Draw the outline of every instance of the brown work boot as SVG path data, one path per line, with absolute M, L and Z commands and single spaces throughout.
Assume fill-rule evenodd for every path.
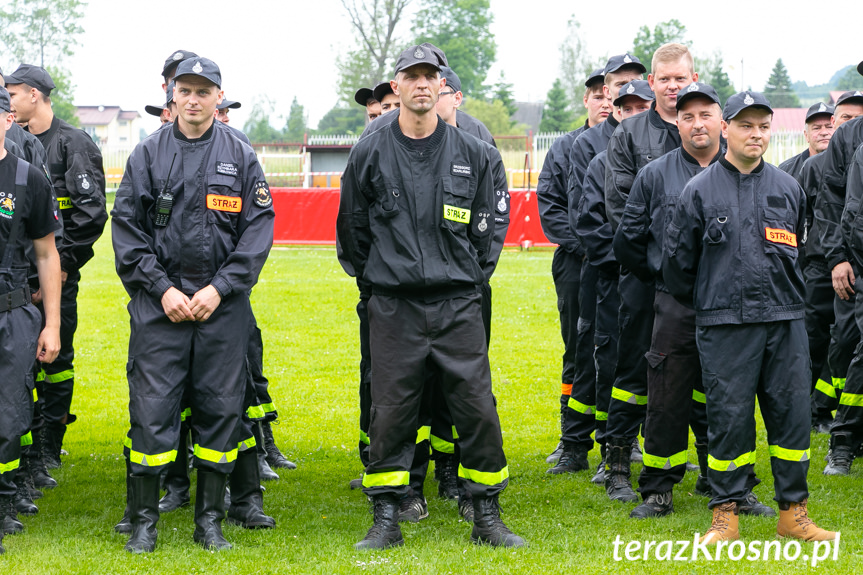
M 806 541 L 824 541 L 835 540 L 837 533 L 819 528 L 808 516 L 807 506 L 808 500 L 804 500 L 800 502 L 779 502 L 779 521 L 777 527 L 777 534 L 781 537 L 788 537 Z
M 727 502 L 713 508 L 713 516 L 711 528 L 699 539 L 699 542 L 708 545 L 715 545 L 718 541 L 739 539 L 738 516 L 738 506 L 736 502 Z

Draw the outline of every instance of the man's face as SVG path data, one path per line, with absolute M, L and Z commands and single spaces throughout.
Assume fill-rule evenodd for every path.
M 393 90 L 398 96 L 402 104 L 411 111 L 422 114 L 434 110 L 441 90 L 446 80 L 440 77 L 439 70 L 428 64 L 417 64 L 399 72 L 395 81 L 391 82 Z
M 375 100 L 370 100 L 366 106 L 366 112 L 369 122 L 375 119 L 381 115 L 382 111 L 381 107 L 381 103 Z
M 676 115 L 676 97 L 680 89 L 697 80 L 697 74 L 693 74 L 688 59 L 684 57 L 676 62 L 657 63 L 656 69 L 648 77 L 648 82 L 656 97 L 657 108 L 669 115 Z
M 174 102 L 177 106 L 177 111 L 180 119 L 192 126 L 200 126 L 205 124 L 213 118 L 218 104 L 222 101 L 223 93 L 217 86 L 204 78 L 192 76 L 181 76 L 181 79 L 176 81 L 174 92 Z
M 646 111 L 650 109 L 651 102 L 643 99 L 637 96 L 625 96 L 622 100 L 619 106 L 622 119 L 625 119 Z
M 225 108 L 223 109 L 217 109 L 215 115 L 216 119 L 225 124 L 229 124 L 229 108 Z
M 10 95 L 11 107 L 11 112 L 15 117 L 17 122 L 25 123 L 30 121 L 36 111 L 37 101 L 41 96 L 39 92 L 33 88 L 25 84 L 11 84 L 6 87 Z
M 816 116 L 807 123 L 804 132 L 806 140 L 810 147 L 817 154 L 826 150 L 834 131 L 833 124 L 831 118 L 823 114 Z
M 764 109 L 753 107 L 744 110 L 728 122 L 722 121 L 722 135 L 726 138 L 729 152 L 741 162 L 748 163 L 761 157 L 766 151 L 770 140 L 771 130 L 772 114 Z
M 695 151 L 711 149 L 719 144 L 721 131 L 721 109 L 719 105 L 705 98 L 695 97 L 687 101 L 677 113 L 677 124 L 683 148 L 692 155 Z
M 458 108 L 462 101 L 462 93 L 454 91 L 452 87 L 446 85 L 440 90 L 438 102 L 435 107 L 436 113 L 447 123 L 455 124 L 455 118 Z
M 588 122 L 590 126 L 594 126 L 605 120 L 612 111 L 612 106 L 601 85 L 598 89 L 589 89 L 584 96 L 584 103 L 588 113 Z
M 634 70 L 625 70 L 617 72 L 606 74 L 604 87 L 605 95 L 613 102 L 617 97 L 622 86 L 633 80 L 642 78 L 642 74 Z
M 389 93 L 384 96 L 380 104 L 381 108 L 381 115 L 386 114 L 399 108 L 401 104 L 398 96 L 393 93 Z
M 844 103 L 837 106 L 834 111 L 833 118 L 834 129 L 838 128 L 843 123 L 860 116 L 863 115 L 863 104 L 851 103 Z

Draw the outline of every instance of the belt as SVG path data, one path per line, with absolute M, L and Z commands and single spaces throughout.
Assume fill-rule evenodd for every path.
M 0 294 L 0 313 L 9 311 L 16 308 L 21 307 L 31 302 L 31 296 L 29 288 L 20 288 L 4 294 Z

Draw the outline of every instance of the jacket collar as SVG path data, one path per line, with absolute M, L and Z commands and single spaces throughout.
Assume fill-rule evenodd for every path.
M 446 131 L 447 125 L 438 115 L 436 128 L 430 137 L 429 141 L 423 153 L 431 152 L 438 148 L 443 140 Z M 412 138 L 407 137 L 402 131 L 397 118 L 390 126 L 393 134 L 397 141 L 410 150 L 414 150 Z
M 730 172 L 740 174 L 739 169 L 732 164 L 722 155 L 719 159 L 719 163 Z M 757 167 L 748 175 L 757 174 L 764 170 L 765 162 L 762 157 L 761 160 Z

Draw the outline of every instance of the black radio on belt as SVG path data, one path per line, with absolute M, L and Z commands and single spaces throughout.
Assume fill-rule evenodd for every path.
M 169 221 L 173 205 L 174 195 L 170 187 L 170 177 L 176 156 L 174 153 L 165 184 L 156 200 L 155 211 L 155 217 L 154 222 L 156 226 L 163 227 L 167 226 Z

